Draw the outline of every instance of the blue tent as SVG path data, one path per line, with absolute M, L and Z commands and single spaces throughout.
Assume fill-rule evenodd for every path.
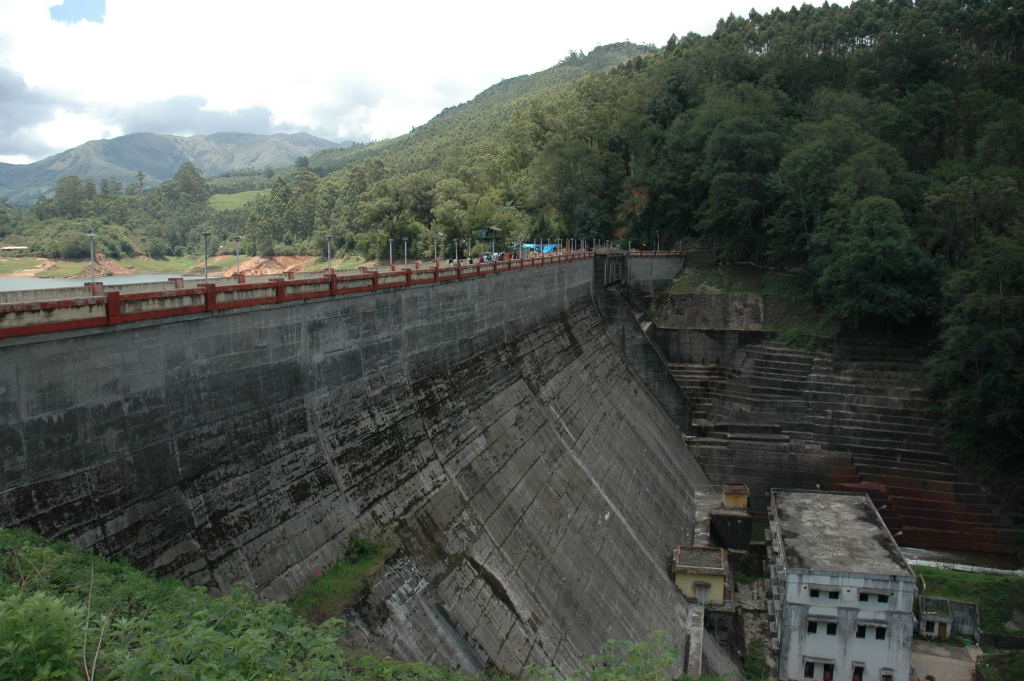
M 523 243 L 521 247 L 528 249 L 545 253 L 550 253 L 554 251 L 558 248 L 559 244 L 556 243 L 540 244 Z

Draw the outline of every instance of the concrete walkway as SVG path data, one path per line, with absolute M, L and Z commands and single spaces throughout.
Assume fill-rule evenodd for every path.
M 982 652 L 978 646 L 959 647 L 954 645 L 947 645 L 918 640 L 912 642 L 912 665 L 914 672 L 912 679 L 916 681 L 972 681 L 975 661 Z

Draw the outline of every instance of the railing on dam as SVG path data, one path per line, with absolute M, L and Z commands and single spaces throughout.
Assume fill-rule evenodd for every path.
M 89 295 L 74 297 L 54 293 L 48 300 L 38 300 L 42 291 L 25 292 L 26 299 L 0 303 L 0 338 L 7 338 L 117 324 L 168 317 L 311 299 L 450 281 L 571 262 L 593 257 L 593 253 L 585 251 L 483 263 L 444 266 L 437 262 L 404 266 L 398 265 L 339 272 L 330 269 L 315 273 L 292 273 L 214 280 L 207 283 L 173 278 L 165 282 L 106 288 L 97 283 Z

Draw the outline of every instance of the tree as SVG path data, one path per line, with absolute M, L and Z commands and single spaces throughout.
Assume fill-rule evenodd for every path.
M 84 215 L 84 189 L 80 178 L 76 175 L 69 175 L 59 179 L 54 190 L 54 209 L 57 216 L 68 218 L 80 217 Z
M 855 204 L 848 222 L 839 229 L 824 230 L 815 235 L 813 243 L 821 252 L 812 263 L 818 273 L 813 286 L 815 296 L 834 318 L 850 329 L 868 324 L 880 325 L 889 328 L 910 326 L 929 319 L 935 312 L 939 297 L 938 272 L 934 261 L 915 244 L 909 228 L 904 224 L 899 206 L 890 199 L 875 196 L 864 199 Z
M 988 235 L 974 252 L 968 267 L 952 277 L 945 288 L 947 311 L 941 321 L 940 348 L 929 363 L 932 386 L 943 399 L 948 446 L 959 460 L 993 471 L 1004 480 L 1015 479 L 1019 486 L 1024 478 L 1024 356 L 1024 229 L 1018 225 L 1007 235 Z

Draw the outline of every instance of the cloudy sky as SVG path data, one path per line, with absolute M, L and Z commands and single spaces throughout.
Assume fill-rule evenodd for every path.
M 368 141 L 403 134 L 447 107 L 465 101 L 500 79 L 543 70 L 575 50 L 590 51 L 594 46 L 626 40 L 663 46 L 671 34 L 711 33 L 718 18 L 734 13 L 745 15 L 752 7 L 764 12 L 780 4 L 777 0 L 635 0 L 611 3 L 600 0 L 519 0 L 500 4 L 478 0 L 287 0 L 0 0 L 0 162 L 28 163 L 92 140 L 143 131 L 188 135 L 224 131 L 263 133 L 304 131 L 336 141 Z

